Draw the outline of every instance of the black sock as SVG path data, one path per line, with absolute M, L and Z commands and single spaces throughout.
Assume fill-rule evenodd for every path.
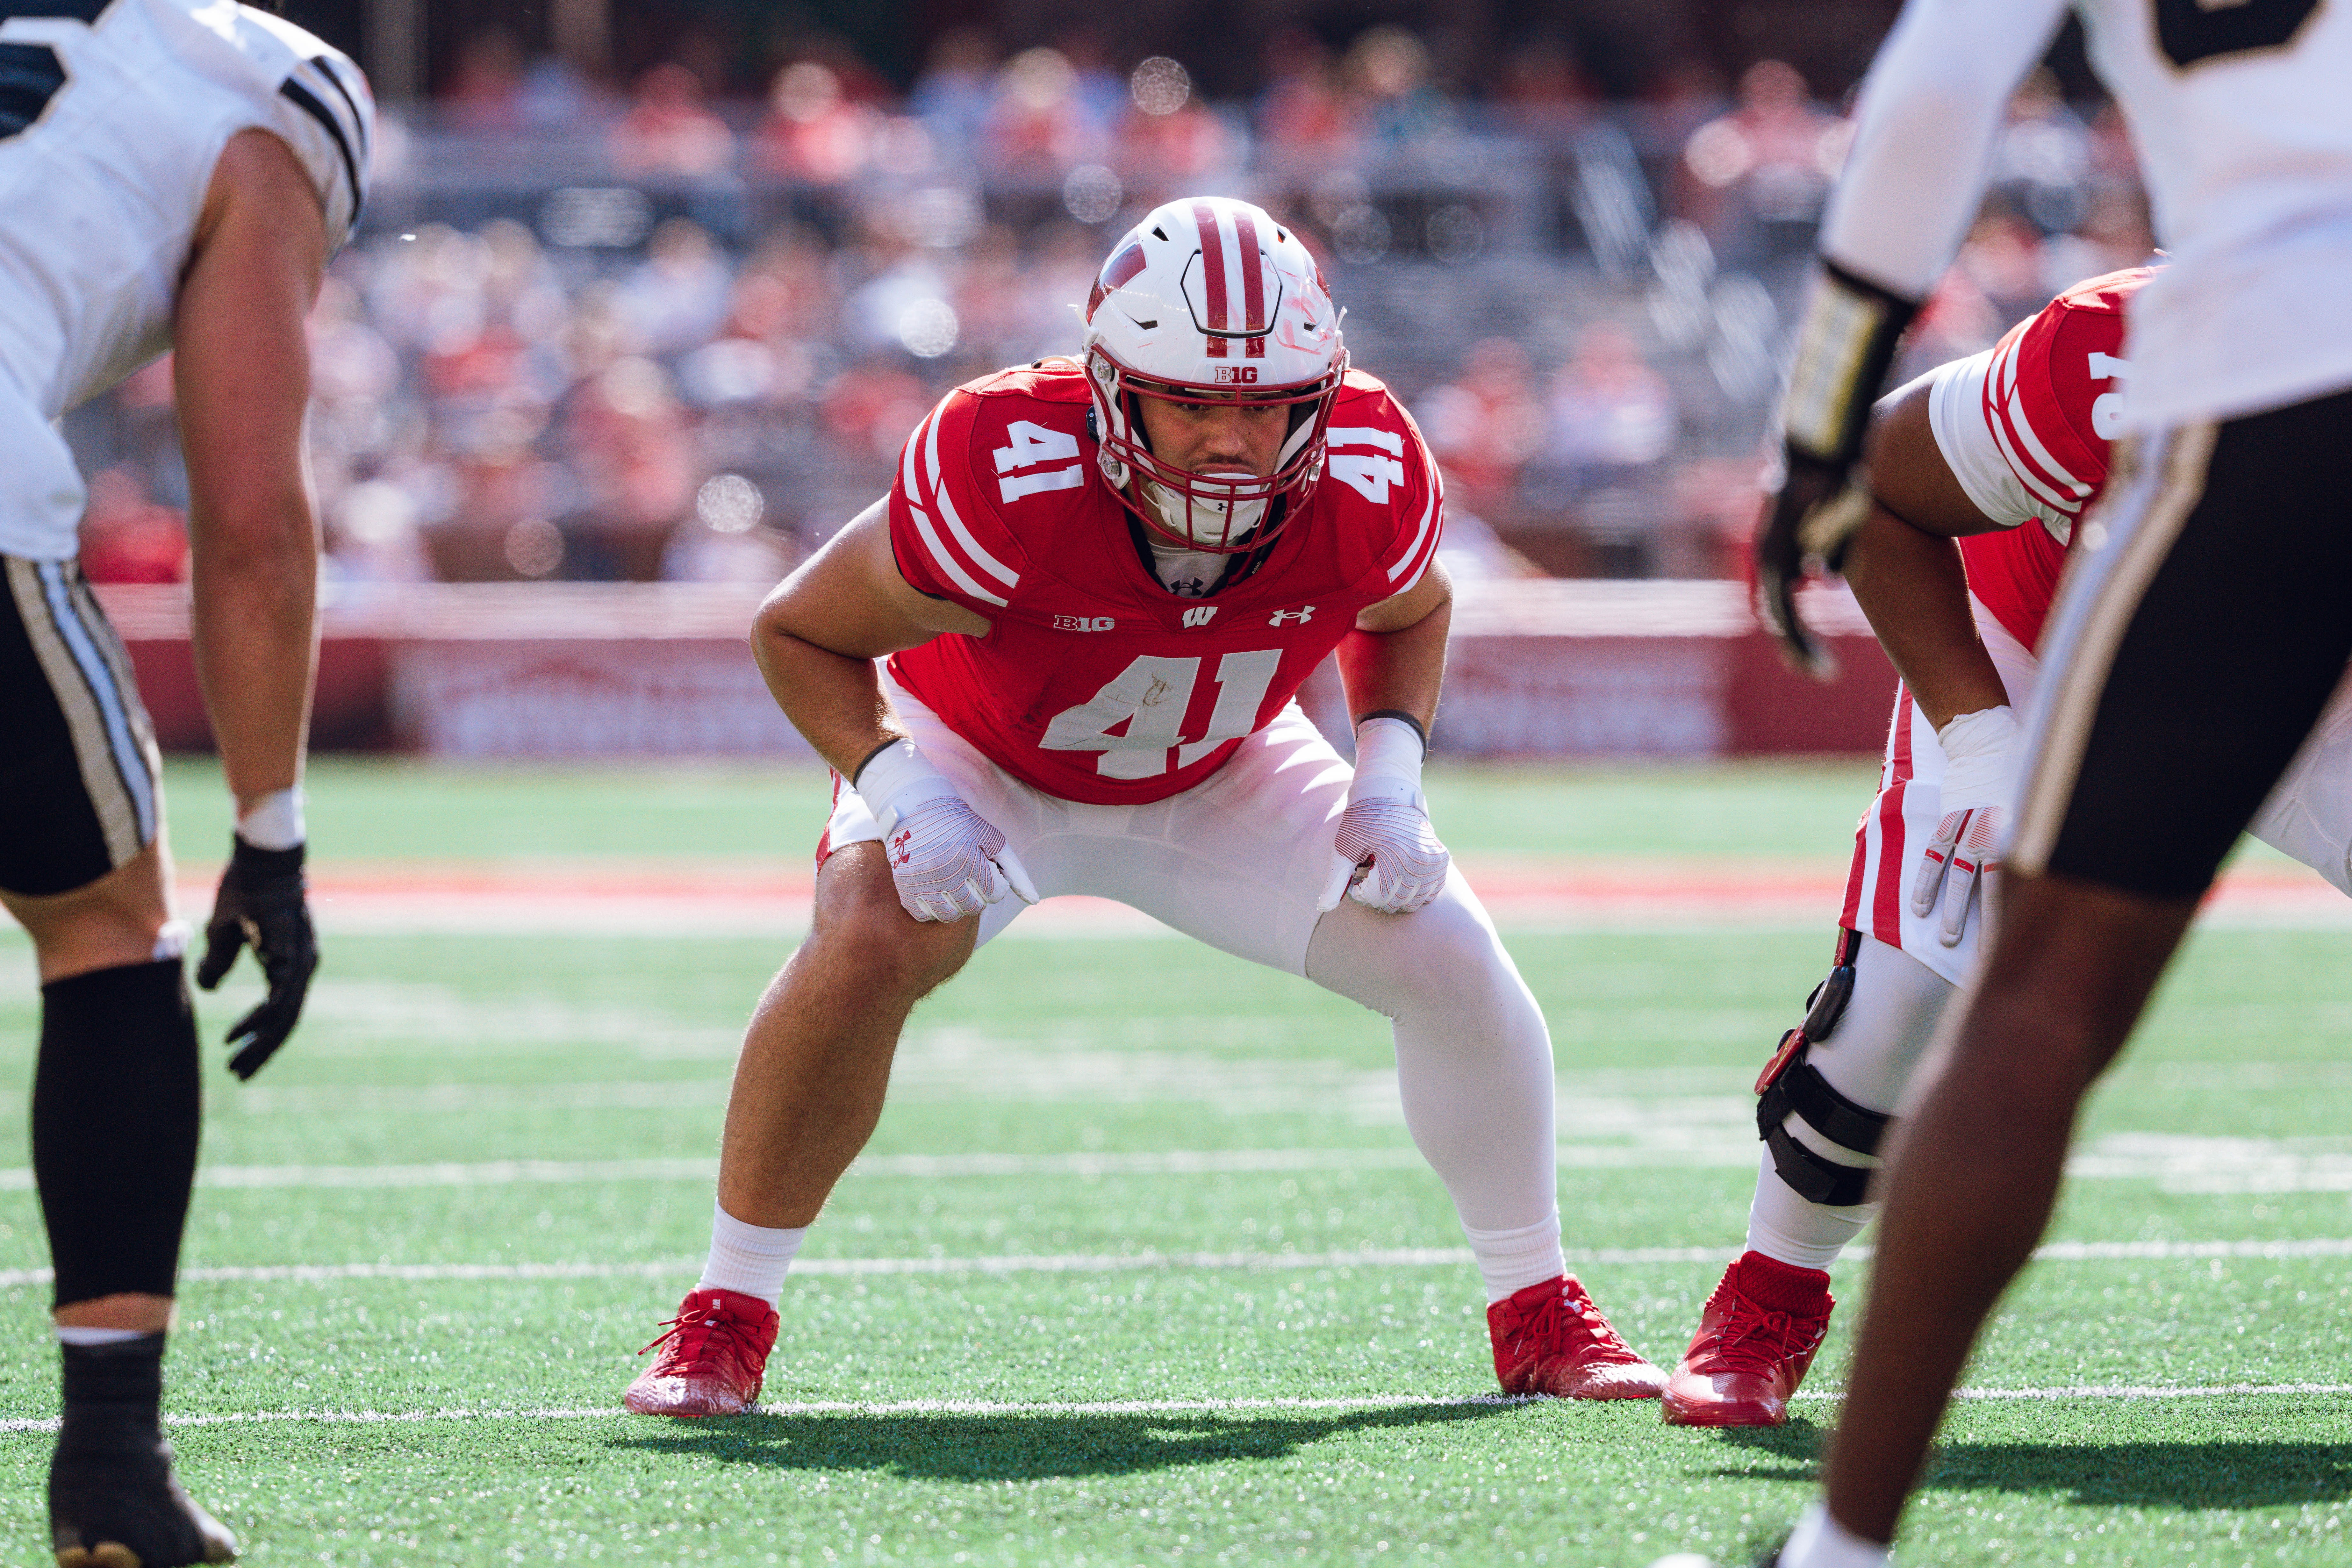
M 104 1444 L 129 1436 L 159 1437 L 162 1367 L 167 1335 L 162 1331 L 133 1339 L 96 1345 L 61 1344 L 63 1376 L 63 1415 L 60 1447 L 93 1440 Z
M 172 1296 L 196 1158 L 200 1113 L 198 1051 L 192 1005 L 179 960 L 108 968 L 52 982 L 43 987 L 44 1011 L 32 1105 L 32 1161 L 55 1265 L 57 1306 L 121 1293 Z

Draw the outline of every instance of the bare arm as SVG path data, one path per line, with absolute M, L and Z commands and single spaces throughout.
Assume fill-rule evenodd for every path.
M 1433 720 L 1441 691 L 1452 602 L 1451 583 L 1442 564 L 1433 562 L 1416 585 L 1404 593 L 1370 606 L 1358 615 L 1355 629 L 1337 647 L 1336 661 L 1353 720 L 1381 710 L 1411 713 L 1427 731 Z
M 318 291 L 326 253 L 324 222 L 317 194 L 291 151 L 273 134 L 250 129 L 231 139 L 215 170 L 175 311 L 174 374 L 182 440 L 190 480 L 194 644 L 197 670 L 230 788 L 242 813 L 263 796 L 293 786 L 300 778 L 312 684 L 319 540 L 302 444 L 310 376 L 304 321 Z
M 1940 729 L 1957 715 L 2004 705 L 2009 700 L 1969 608 L 1967 580 L 1956 537 L 1990 531 L 1999 526 L 1970 503 L 1935 442 L 1928 416 L 1929 384 L 1925 376 L 1881 401 L 1873 416 L 1868 445 L 1868 468 L 1875 505 L 1849 544 L 1842 572 L 1906 686 L 1932 724 Z
M 925 596 L 904 581 L 891 551 L 886 502 L 877 500 L 769 594 L 755 620 L 751 643 L 764 679 L 787 717 L 824 759 L 846 779 L 877 749 L 902 735 L 882 696 L 873 659 L 922 644 L 943 633 L 986 636 L 991 623 L 960 605 Z

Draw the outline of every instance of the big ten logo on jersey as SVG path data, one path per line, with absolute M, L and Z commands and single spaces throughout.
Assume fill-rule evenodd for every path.
M 1102 777 L 1129 780 L 1154 777 L 1202 760 L 1225 743 L 1252 734 L 1281 660 L 1282 649 L 1228 652 L 1217 660 L 1211 681 L 1213 698 L 1202 687 L 1202 658 L 1137 657 L 1089 700 L 1059 713 L 1049 724 L 1039 746 L 1047 751 L 1099 752 L 1096 772 Z
M 1404 437 L 1399 433 L 1372 427 L 1333 427 L 1328 433 L 1327 473 L 1347 484 L 1375 504 L 1387 505 L 1391 485 L 1402 485 L 1405 479 L 1402 458 Z M 1370 447 L 1389 454 L 1385 458 L 1341 449 L 1351 447 Z
M 1079 488 L 1085 481 L 1077 440 L 1074 435 L 1025 420 L 1014 420 L 1007 427 L 1009 444 L 991 453 L 1000 481 L 1000 499 L 1005 505 L 1034 493 Z
M 1085 632 L 1101 632 L 1114 630 L 1117 623 L 1113 616 L 1083 616 L 1058 615 L 1053 620 L 1054 630 Z
M 2098 395 L 2091 404 L 2090 417 L 2095 434 L 2102 440 L 2113 441 L 2120 433 L 2123 416 L 2124 392 L 2118 387 Z M 2090 351 L 2087 354 L 2088 377 L 2092 382 L 2118 381 L 2128 377 L 2130 371 L 2129 362 L 2098 351 Z

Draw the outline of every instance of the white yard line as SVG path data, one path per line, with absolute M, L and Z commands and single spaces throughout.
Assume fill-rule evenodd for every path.
M 1230 1270 L 1310 1270 L 1341 1268 L 1459 1268 L 1474 1261 L 1467 1247 L 1341 1249 L 1320 1252 L 1244 1251 L 884 1258 L 803 1258 L 793 1264 L 793 1273 L 803 1277 L 982 1276 Z M 368 1263 L 189 1267 L 180 1273 L 188 1283 L 288 1283 L 315 1285 L 360 1280 L 406 1282 L 520 1281 L 624 1279 L 676 1279 L 690 1277 L 701 1268 L 698 1256 L 632 1262 L 390 1264 Z M 2273 1260 L 2352 1257 L 2352 1237 L 2289 1240 L 2063 1242 L 2046 1244 L 2033 1254 L 2039 1262 L 2164 1261 L 2241 1258 Z M 1630 1248 L 1568 1248 L 1570 1267 L 1717 1266 L 1738 1255 L 1736 1246 Z M 47 1269 L 0 1270 L 0 1290 L 46 1284 L 53 1278 Z M 1858 1264 L 1871 1258 L 1871 1246 L 1847 1247 L 1840 1265 Z
M 2098 1138 L 2069 1158 L 2067 1173 L 2074 1180 L 2148 1180 L 2166 1191 L 2200 1194 L 2352 1191 L 2352 1154 L 2342 1139 L 2268 1139 L 2123 1133 Z M 1081 1178 L 1423 1169 L 1423 1161 L 1410 1145 L 1347 1148 L 1239 1149 L 1114 1152 L 910 1154 L 863 1156 L 851 1168 L 851 1176 L 931 1179 L 1062 1176 Z M 706 1156 L 593 1161 L 518 1160 L 365 1165 L 208 1165 L 198 1170 L 198 1185 L 218 1189 L 484 1187 L 531 1184 L 564 1185 L 649 1181 L 709 1182 L 716 1176 L 716 1161 Z M 1557 1162 L 1562 1168 L 1591 1171 L 1752 1168 L 1758 1158 L 1754 1141 L 1735 1127 L 1629 1127 L 1624 1142 L 1571 1140 L 1558 1146 Z M 0 1192 L 33 1190 L 30 1167 L 0 1168 Z
M 782 1402 L 761 1405 L 758 1414 L 770 1416 L 1071 1417 L 1307 1413 L 1503 1407 L 1552 1403 L 1548 1396 L 1483 1394 L 1448 1397 L 1403 1394 L 1321 1398 L 1265 1398 L 1077 1402 L 1010 1402 L 940 1399 L 871 1402 L 825 1401 Z M 618 1407 L 478 1410 L 454 1408 L 407 1412 L 281 1411 L 166 1415 L 165 1425 L 175 1427 L 275 1425 L 396 1425 L 631 1419 Z M 1962 1388 L 1955 1397 L 1981 1402 L 2207 1398 L 2255 1395 L 2331 1396 L 2352 1394 L 2352 1384 L 2300 1384 L 2199 1385 L 2078 1385 L 2036 1388 Z M 0 1418 L 0 1434 L 56 1432 L 56 1418 Z M 1843 1397 L 1841 1389 L 1806 1389 L 1794 1395 L 1799 1401 L 1825 1402 Z

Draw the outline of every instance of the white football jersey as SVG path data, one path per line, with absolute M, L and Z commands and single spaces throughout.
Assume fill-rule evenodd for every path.
M 216 161 L 233 134 L 255 127 L 278 134 L 295 153 L 320 193 L 331 248 L 349 237 L 363 201 L 373 130 L 372 98 L 360 71 L 346 57 L 288 22 L 226 0 L 0 0 L 0 552 L 45 560 L 71 557 L 86 494 L 56 419 L 167 349 L 176 291 Z
M 2076 0 L 2094 67 L 2118 101 L 2137 149 L 2158 238 L 2171 263 L 2135 298 L 2129 314 L 2127 353 L 2135 374 L 2124 397 L 2122 429 L 2232 417 L 2352 386 L 2352 4 L 2340 0 Z M 1910 0 L 1865 83 L 1853 151 L 1823 228 L 1822 252 L 1857 274 L 1915 299 L 1933 288 L 1973 214 L 2006 96 L 2049 44 L 2067 0 Z

